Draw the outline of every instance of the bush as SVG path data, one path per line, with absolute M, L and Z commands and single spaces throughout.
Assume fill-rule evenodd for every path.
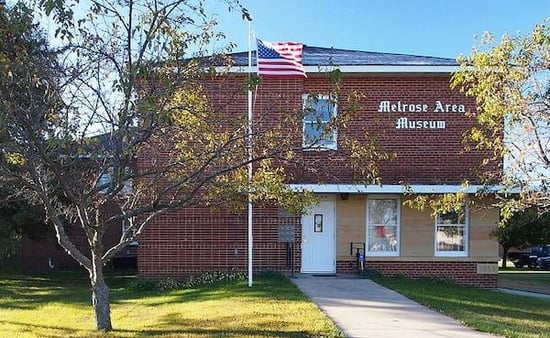
M 0 227 L 0 269 L 4 270 L 7 269 L 12 269 L 19 265 L 19 256 L 21 241 L 21 236 L 14 231 L 4 232 Z
M 168 278 L 157 281 L 140 279 L 129 287 L 135 291 L 165 291 L 181 289 L 188 289 L 200 286 L 205 286 L 232 282 L 240 280 L 246 280 L 247 276 L 246 273 L 235 271 L 209 271 L 196 276 L 192 276 L 182 282 L 171 278 Z

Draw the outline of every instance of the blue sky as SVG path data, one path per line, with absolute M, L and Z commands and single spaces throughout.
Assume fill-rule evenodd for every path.
M 475 34 L 480 35 L 485 31 L 490 31 L 500 38 L 503 33 L 528 33 L 534 25 L 550 17 L 550 0 L 351 0 L 242 0 L 243 5 L 248 8 L 253 17 L 252 27 L 257 37 L 269 41 L 298 41 L 313 46 L 446 57 L 455 58 L 461 54 L 470 54 Z M 219 15 L 219 29 L 226 34 L 228 40 L 237 43 L 236 51 L 247 51 L 248 24 L 235 12 L 228 13 L 223 1 L 215 1 L 208 6 Z

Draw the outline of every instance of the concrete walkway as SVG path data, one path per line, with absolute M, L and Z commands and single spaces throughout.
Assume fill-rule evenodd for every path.
M 291 279 L 300 289 L 304 293 L 323 310 L 348 337 L 392 337 L 407 338 L 420 337 L 424 338 L 437 337 L 494 337 L 494 336 L 478 332 L 466 327 L 453 319 L 431 310 L 405 297 L 370 280 L 350 277 L 316 277 L 308 275 L 297 275 L 296 278 Z

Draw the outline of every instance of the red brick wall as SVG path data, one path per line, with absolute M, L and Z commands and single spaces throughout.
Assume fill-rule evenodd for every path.
M 376 261 L 369 260 L 365 262 L 365 269 L 372 269 L 386 276 L 405 276 L 411 278 L 428 278 L 447 279 L 452 280 L 461 285 L 470 285 L 487 288 L 498 288 L 498 274 L 477 274 L 477 263 L 485 264 L 488 262 L 472 262 L 450 261 Z
M 140 245 L 138 251 L 138 265 L 140 276 L 147 279 L 181 278 L 207 271 L 233 270 L 246 271 L 248 259 L 247 213 L 231 213 L 200 208 L 183 208 L 157 218 L 140 238 Z M 255 271 L 272 270 L 285 272 L 290 270 L 290 265 L 287 261 L 287 244 L 278 241 L 278 228 L 280 224 L 294 224 L 297 230 L 295 236 L 297 241 L 301 237 L 298 217 L 279 217 L 278 208 L 255 208 L 253 232 L 253 266 Z M 295 264 L 299 270 L 299 251 L 296 247 Z
M 31 240 L 25 236 L 22 240 L 21 253 L 20 257 L 23 271 L 46 271 L 54 269 L 64 270 L 77 268 L 80 265 L 71 257 L 58 245 L 54 235 L 52 232 L 48 237 L 35 241 Z M 74 237 L 77 247 L 82 248 L 86 244 L 84 241 L 84 236 L 73 236 Z
M 472 124 L 472 120 L 462 113 L 432 113 L 434 102 L 438 100 L 445 104 L 465 104 L 468 111 L 474 109 L 474 101 L 449 88 L 449 75 L 348 75 L 344 74 L 341 92 L 339 96 L 339 113 L 344 114 L 348 109 L 346 99 L 354 90 L 361 94 L 358 110 L 354 111 L 347 126 L 338 129 L 339 141 L 346 137 L 367 141 L 374 135 L 381 150 L 396 153 L 396 159 L 379 163 L 383 184 L 411 183 L 422 184 L 458 184 L 467 178 L 472 184 L 477 181 L 474 171 L 483 155 L 476 152 L 465 153 L 462 141 L 464 131 Z M 182 208 L 154 220 L 140 239 L 138 264 L 140 277 L 158 279 L 169 277 L 178 278 L 210 270 L 246 270 L 247 256 L 246 213 L 234 214 L 195 208 Z M 259 86 L 254 98 L 254 130 L 266 130 L 280 124 L 297 146 L 302 142 L 301 125 L 285 125 L 284 118 L 290 112 L 297 112 L 302 109 L 302 94 L 327 93 L 332 85 L 325 76 L 311 76 L 303 80 L 288 80 L 266 79 Z M 289 173 L 293 174 L 292 183 L 353 183 L 359 174 L 352 166 L 342 146 L 336 151 L 315 151 L 299 153 L 297 158 L 305 160 L 305 166 L 288 166 Z M 286 245 L 277 241 L 278 224 L 289 221 L 279 219 L 275 208 L 256 209 L 254 219 L 254 270 L 273 269 L 288 272 Z M 218 78 L 206 84 L 213 109 L 223 116 L 243 116 L 248 111 L 244 77 L 238 76 L 231 78 Z M 469 271 L 475 263 L 453 263 L 452 267 L 440 269 L 439 263 L 412 263 L 427 276 L 431 273 L 465 282 L 469 277 L 475 283 L 491 286 L 492 276 L 473 277 Z M 430 107 L 427 113 L 378 113 L 380 101 L 426 104 Z M 445 120 L 446 130 L 417 129 L 395 129 L 397 117 L 426 120 Z M 395 263 L 371 263 L 373 268 L 416 276 L 404 265 L 398 268 Z M 300 271 L 300 232 L 299 219 L 292 219 L 296 225 L 295 271 Z M 346 262 L 338 262 L 338 272 L 351 272 L 355 268 Z M 153 164 L 145 154 L 138 162 L 138 168 L 145 168 Z M 165 150 L 157 149 L 154 157 L 169 156 Z M 369 133 L 369 138 L 365 138 L 365 132 Z
M 408 183 L 425 184 L 459 184 L 466 178 L 472 183 L 478 182 L 476 171 L 486 154 L 478 151 L 464 151 L 463 134 L 473 124 L 473 120 L 463 113 L 451 112 L 447 113 L 433 112 L 435 102 L 439 101 L 443 104 L 464 104 L 466 111 L 475 111 L 475 101 L 449 88 L 450 75 L 348 75 L 344 74 L 338 105 L 339 115 L 349 114 L 351 120 L 343 127 L 338 128 L 338 140 L 348 138 L 367 141 L 375 137 L 380 150 L 397 154 L 396 159 L 379 162 L 383 183 L 390 184 Z M 302 94 L 328 93 L 332 86 L 330 80 L 321 75 L 302 80 L 264 79 L 254 96 L 254 110 L 255 130 L 266 130 L 284 122 L 285 115 L 302 109 Z M 341 141 L 338 151 L 312 151 L 299 154 L 306 162 L 306 166 L 290 168 L 294 175 L 293 183 L 316 183 L 320 181 L 328 183 L 349 183 L 355 181 L 360 172 L 353 169 Z M 228 115 L 244 114 L 247 109 L 246 93 L 242 91 L 235 94 L 235 88 L 241 87 L 245 80 L 240 77 L 228 79 L 219 79 L 209 86 L 214 109 Z M 380 101 L 386 101 L 429 105 L 426 113 L 388 113 L 378 112 Z M 410 120 L 426 120 L 445 121 L 446 129 L 396 129 L 396 122 L 399 117 L 406 117 Z M 298 147 L 302 141 L 301 125 L 292 127 L 287 125 L 287 137 L 292 137 Z M 357 109 L 352 111 L 346 101 L 352 93 L 360 93 Z M 306 168 L 313 166 L 318 169 L 313 173 Z M 365 132 L 370 133 L 366 139 Z
M 60 247 L 55 236 L 55 232 L 52 228 L 48 235 L 40 240 L 34 241 L 26 237 L 23 237 L 20 256 L 23 271 L 47 271 L 51 269 L 62 270 L 78 268 L 79 264 L 76 260 L 66 253 L 64 249 Z M 67 233 L 77 248 L 85 255 L 90 257 L 89 246 L 85 235 L 83 231 L 78 225 L 75 224 L 67 228 Z M 113 223 L 103 237 L 104 246 L 106 250 L 118 242 L 121 236 L 122 228 L 121 223 Z M 129 246 L 119 255 L 133 256 L 137 255 L 135 247 Z M 107 207 L 104 211 L 105 215 L 112 214 L 114 207 Z M 51 262 L 53 268 L 48 267 Z

